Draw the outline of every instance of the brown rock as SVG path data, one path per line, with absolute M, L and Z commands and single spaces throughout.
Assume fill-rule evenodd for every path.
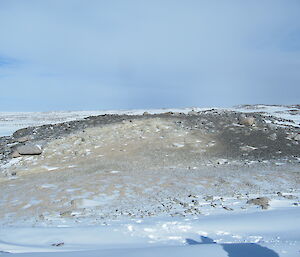
M 241 115 L 240 120 L 239 118 L 239 123 L 242 125 L 249 126 L 253 126 L 255 123 L 255 118 L 251 116 L 247 117 L 245 115 Z
M 16 158 L 21 156 L 18 151 L 14 151 L 11 155 L 12 158 Z
M 22 146 L 17 147 L 17 152 L 21 155 L 38 155 L 42 153 L 42 149 L 39 145 L 31 144 L 27 144 Z

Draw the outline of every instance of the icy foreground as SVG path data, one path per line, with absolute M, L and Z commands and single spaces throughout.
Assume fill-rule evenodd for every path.
M 4 113 L 0 124 L 9 124 L 11 131 L 20 126 L 19 117 L 23 119 L 22 124 L 39 125 L 49 123 L 53 124 L 22 129 L 9 136 L 0 138 L 0 251 L 0 255 L 43 256 L 244 256 L 299 256 L 300 246 L 300 172 L 299 168 L 300 148 L 300 114 L 299 106 L 245 106 L 229 109 L 196 109 L 110 112 L 109 116 L 99 112 L 90 113 L 99 116 L 85 118 L 89 113 L 59 113 L 26 115 Z

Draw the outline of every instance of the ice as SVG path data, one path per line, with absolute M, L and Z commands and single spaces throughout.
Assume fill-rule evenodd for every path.
M 120 173 L 120 171 L 114 170 L 112 171 L 110 171 L 110 173 L 115 174 Z
M 41 167 L 48 170 L 48 171 L 52 171 L 60 168 L 58 167 L 53 167 L 44 165 L 44 166 Z

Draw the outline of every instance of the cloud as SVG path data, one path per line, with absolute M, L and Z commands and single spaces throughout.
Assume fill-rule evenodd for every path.
M 0 109 L 7 110 L 13 109 L 24 110 L 73 109 L 143 108 L 198 106 L 228 106 L 241 103 L 295 103 L 300 92 L 299 81 L 300 38 L 299 1 L 228 1 L 224 2 L 214 1 L 134 1 L 58 0 L 40 1 L 2 0 L 0 4 L 0 25 L 1 31 L 0 54 L 14 60 L 19 64 L 8 68 L 0 64 L 0 90 L 5 93 L 0 96 Z M 19 104 L 13 103 L 15 99 L 22 99 Z

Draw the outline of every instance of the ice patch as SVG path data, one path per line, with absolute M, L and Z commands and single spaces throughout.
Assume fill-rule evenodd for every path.
M 58 167 L 53 167 L 44 165 L 44 166 L 41 167 L 48 170 L 48 171 L 52 171 L 60 168 Z
M 110 171 L 110 173 L 115 174 L 120 173 L 120 171 L 114 170 L 112 171 Z
M 50 188 L 55 189 L 53 188 L 57 188 L 57 185 L 51 184 L 44 184 L 40 185 L 40 188 L 46 189 Z
M 184 144 L 178 143 L 173 143 L 173 146 L 180 148 L 184 147 Z

